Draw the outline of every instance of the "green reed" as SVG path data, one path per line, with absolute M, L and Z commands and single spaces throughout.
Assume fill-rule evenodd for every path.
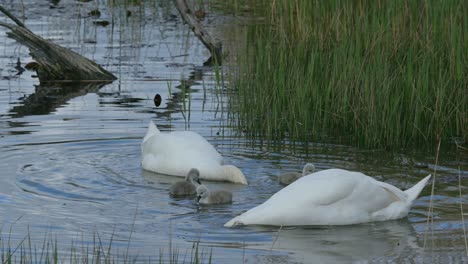
M 178 248 L 170 243 L 166 254 L 164 249 L 159 249 L 159 255 L 152 256 L 148 258 L 127 253 L 130 248 L 124 249 L 125 253 L 123 253 L 117 249 L 112 247 L 113 240 L 112 236 L 109 241 L 103 241 L 97 232 L 93 236 L 93 240 L 90 244 L 83 242 L 81 245 L 74 242 L 68 250 L 64 248 L 54 239 L 47 234 L 39 248 L 32 242 L 30 234 L 27 234 L 23 240 L 16 245 L 12 245 L 9 238 L 0 237 L 0 259 L 1 263 L 19 263 L 23 264 L 36 263 L 48 263 L 52 264 L 65 263 L 79 264 L 80 263 L 92 264 L 105 263 L 168 263 L 172 264 L 183 263 L 197 264 L 208 263 L 212 263 L 212 251 L 207 252 L 200 246 L 199 241 L 193 243 L 191 251 L 182 251 Z
M 468 100 L 468 2 L 428 0 L 424 1 L 338 1 L 281 0 L 275 1 L 259 0 L 264 2 L 263 14 L 266 23 L 252 25 L 247 28 L 245 53 L 239 55 L 241 68 L 234 82 L 238 92 L 239 122 L 251 135 L 274 139 L 286 137 L 304 140 L 320 140 L 343 139 L 361 146 L 394 148 L 422 144 L 432 144 L 440 138 L 444 141 L 456 136 L 466 139 L 468 134 L 467 110 Z

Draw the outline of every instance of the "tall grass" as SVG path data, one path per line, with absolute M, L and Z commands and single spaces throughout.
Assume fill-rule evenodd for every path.
M 183 263 L 193 264 L 212 263 L 212 251 L 207 252 L 199 245 L 199 241 L 194 243 L 190 252 L 183 252 L 178 248 L 169 243 L 169 248 L 167 253 L 161 248 L 158 255 L 148 257 L 132 255 L 128 252 L 129 248 L 123 249 L 125 253 L 119 252 L 119 248 L 112 248 L 113 237 L 108 241 L 102 241 L 98 233 L 93 235 L 93 241 L 89 243 L 82 242 L 82 245 L 73 242 L 69 249 L 65 248 L 58 243 L 57 240 L 50 237 L 45 237 L 42 243 L 39 247 L 32 242 L 30 234 L 27 234 L 21 242 L 16 245 L 12 245 L 9 238 L 6 240 L 0 236 L 0 260 L 2 264 L 18 263 L 22 264 L 37 263 L 48 263 L 52 264 L 67 263 L 77 264 L 84 263 L 88 264 L 109 263 L 168 263 L 172 264 Z
M 468 139 L 468 16 L 468 1 L 433 0 L 417 1 L 402 0 L 388 1 L 359 1 L 277 0 L 273 1 L 257 0 L 264 4 L 263 15 L 268 23 L 249 26 L 246 35 L 246 52 L 240 55 L 240 70 L 234 82 L 238 91 L 239 122 L 251 135 L 275 139 L 287 137 L 305 140 L 322 140 L 341 138 L 361 146 L 395 148 L 421 144 L 434 145 L 440 138 L 444 141 L 456 136 Z

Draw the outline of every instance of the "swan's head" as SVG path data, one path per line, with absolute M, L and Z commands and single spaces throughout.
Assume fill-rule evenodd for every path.
M 209 192 L 208 188 L 204 185 L 199 185 L 201 186 L 198 186 L 196 190 L 197 194 L 196 201 L 197 199 L 197 203 L 198 202 L 202 199 L 206 198 L 208 196 Z
M 194 183 L 195 182 L 199 184 L 201 184 L 200 180 L 199 179 L 200 173 L 198 169 L 194 168 L 191 168 L 186 177 L 186 181 Z
M 314 173 L 315 171 L 315 167 L 312 163 L 309 163 L 305 164 L 305 165 L 303 169 L 302 176 L 308 175 Z
M 223 165 L 222 167 L 222 171 L 224 178 L 231 182 L 243 184 L 248 185 L 247 180 L 245 176 L 240 169 L 235 166 L 231 165 Z

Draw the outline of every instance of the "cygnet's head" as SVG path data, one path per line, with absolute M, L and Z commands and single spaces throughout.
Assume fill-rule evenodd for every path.
M 200 175 L 199 170 L 195 168 L 191 168 L 186 177 L 186 180 L 193 183 L 194 182 L 201 184 L 199 177 Z
M 197 202 L 198 202 L 202 199 L 207 197 L 209 195 L 209 191 L 207 187 L 205 185 L 202 185 L 198 186 L 196 190 L 197 194 Z
M 245 176 L 240 169 L 235 166 L 231 165 L 223 165 L 222 168 L 222 172 L 224 175 L 223 179 L 224 178 L 231 182 L 243 184 L 247 185 L 248 184 L 247 180 Z
M 308 175 L 314 173 L 315 171 L 315 167 L 312 163 L 308 163 L 304 165 L 302 176 Z

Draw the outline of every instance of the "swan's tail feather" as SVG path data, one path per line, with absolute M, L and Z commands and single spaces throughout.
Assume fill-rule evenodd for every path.
M 149 137 L 150 137 L 160 132 L 159 130 L 152 120 L 150 120 L 147 132 L 143 140 L 144 143 Z
M 408 189 L 405 191 L 404 191 L 408 196 L 408 201 L 411 202 L 416 199 L 422 190 L 425 186 L 428 181 L 431 177 L 431 174 L 425 177 L 425 178 L 409 189 Z

